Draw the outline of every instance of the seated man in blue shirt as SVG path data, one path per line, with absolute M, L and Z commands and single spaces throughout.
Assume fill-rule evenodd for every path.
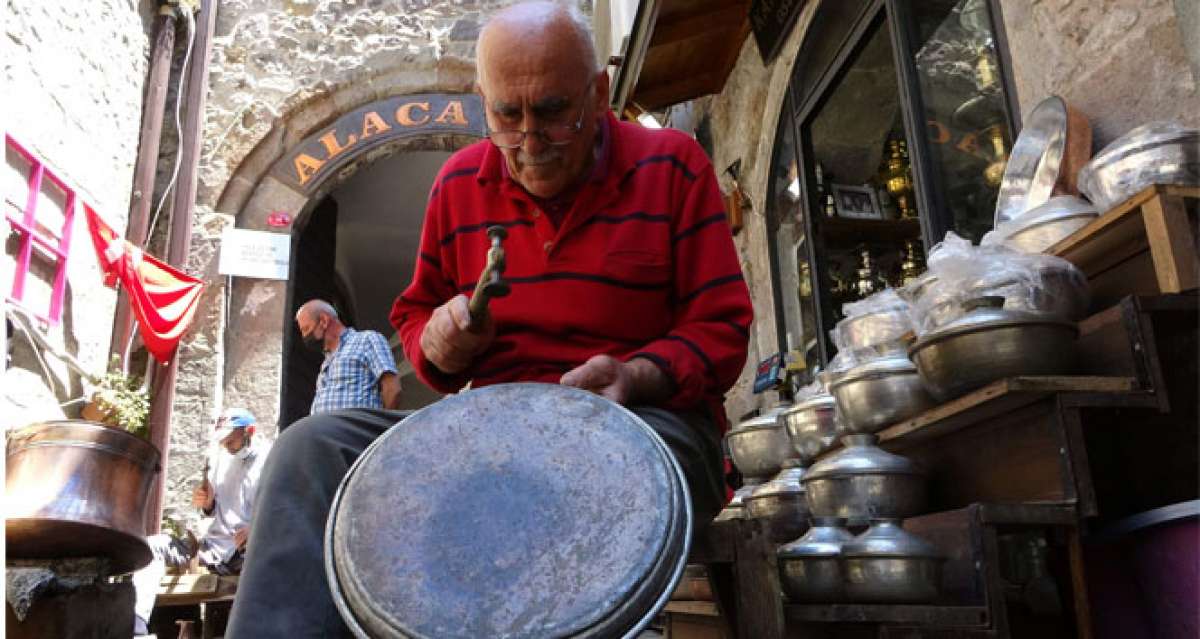
M 401 388 L 396 365 L 386 339 L 379 332 L 367 330 L 358 331 L 341 323 L 335 309 L 326 301 L 316 299 L 306 302 L 298 311 L 295 319 L 306 348 L 326 353 L 318 377 L 311 413 L 315 414 L 353 408 L 396 409 L 400 406 Z

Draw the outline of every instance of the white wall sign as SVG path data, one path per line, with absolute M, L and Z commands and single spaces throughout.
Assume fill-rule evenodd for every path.
M 219 274 L 226 275 L 281 280 L 288 280 L 291 240 L 290 234 L 268 232 L 234 228 L 225 230 L 222 236 L 219 264 Z

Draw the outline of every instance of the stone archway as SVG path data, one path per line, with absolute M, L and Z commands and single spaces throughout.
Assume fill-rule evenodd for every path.
M 266 152 L 273 156 L 269 164 L 260 157 L 248 157 L 227 185 L 218 204 L 218 210 L 235 210 L 235 226 L 241 228 L 278 232 L 291 231 L 268 224 L 270 214 L 284 212 L 295 222 L 304 220 L 324 197 L 356 172 L 380 159 L 404 152 L 431 150 L 454 151 L 480 139 L 484 133 L 482 106 L 477 95 L 456 91 L 445 93 L 399 93 L 348 108 L 334 117 L 315 117 L 327 107 L 315 106 L 294 115 L 289 119 L 312 122 L 303 138 L 292 134 L 295 141 L 288 146 L 277 145 L 268 137 L 251 156 Z M 235 278 L 228 290 L 222 379 L 218 383 L 225 405 L 248 406 L 269 432 L 279 419 L 284 341 L 291 322 L 288 310 L 288 281 Z M 244 186 L 252 172 L 258 174 L 251 188 Z

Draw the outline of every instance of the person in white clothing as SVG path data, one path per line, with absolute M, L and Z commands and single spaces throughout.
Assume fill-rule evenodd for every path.
M 146 625 L 152 611 L 158 584 L 168 567 L 176 568 L 185 567 L 195 555 L 210 572 L 221 575 L 236 574 L 240 572 L 250 530 L 254 501 L 260 474 L 270 449 L 269 442 L 254 438 L 255 417 L 244 408 L 232 408 L 226 410 L 217 421 L 212 432 L 212 440 L 224 453 L 209 454 L 202 482 L 193 491 L 192 504 L 212 519 L 206 532 L 198 539 L 190 534 L 186 539 L 163 534 L 148 536 L 147 541 L 155 557 L 151 564 L 134 574 L 134 583 L 137 594 L 135 622 L 135 635 L 147 633 Z

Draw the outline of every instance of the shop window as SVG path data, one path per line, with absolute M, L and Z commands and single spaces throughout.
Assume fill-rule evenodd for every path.
M 902 112 L 897 73 L 891 43 L 883 24 L 875 25 L 823 102 L 803 124 L 800 135 L 810 143 L 809 161 L 813 176 L 812 209 L 820 214 L 814 225 L 818 230 L 831 323 L 840 319 L 842 306 L 887 287 L 902 285 L 901 265 L 905 258 L 905 250 L 920 240 L 919 207 L 916 199 Z
M 801 177 L 795 151 L 795 134 L 786 114 L 782 119 L 776 135 L 774 158 L 770 178 L 768 203 L 769 231 L 772 235 L 780 303 L 776 306 L 781 315 L 776 319 L 781 328 L 780 350 L 787 351 L 797 358 L 804 371 L 794 381 L 800 386 L 811 380 L 813 373 L 822 363 L 823 345 L 819 337 L 809 254 L 806 212 L 801 204 L 802 190 L 800 182 Z
M 990 9 L 987 0 L 937 0 L 912 3 L 911 23 L 914 34 L 909 52 L 917 77 L 915 102 L 919 110 L 916 120 L 924 123 L 929 161 L 928 177 L 935 183 L 933 204 L 946 210 L 948 224 L 956 233 L 977 242 L 992 226 L 996 199 L 1013 138 L 1001 73 L 1001 65 Z
M 825 363 L 836 351 L 827 336 L 843 313 L 843 306 L 889 286 L 898 288 L 924 270 L 924 252 L 951 230 L 977 242 L 990 227 L 1000 180 L 1016 129 L 1013 104 L 1005 71 L 1004 40 L 996 0 L 856 0 L 820 4 L 797 55 L 776 137 L 772 195 L 794 184 L 795 212 L 774 201 L 772 249 L 781 349 L 811 351 L 798 341 L 812 334 Z M 792 230 L 783 223 L 789 217 L 805 222 Z M 808 309 L 796 299 L 795 290 L 805 290 Z
M 6 134 L 6 166 L 4 186 L 4 214 L 10 228 L 5 252 L 13 258 L 12 283 L 6 298 L 9 302 L 26 310 L 48 325 L 58 325 L 62 316 L 71 233 L 76 205 L 76 194 L 40 160 Z

